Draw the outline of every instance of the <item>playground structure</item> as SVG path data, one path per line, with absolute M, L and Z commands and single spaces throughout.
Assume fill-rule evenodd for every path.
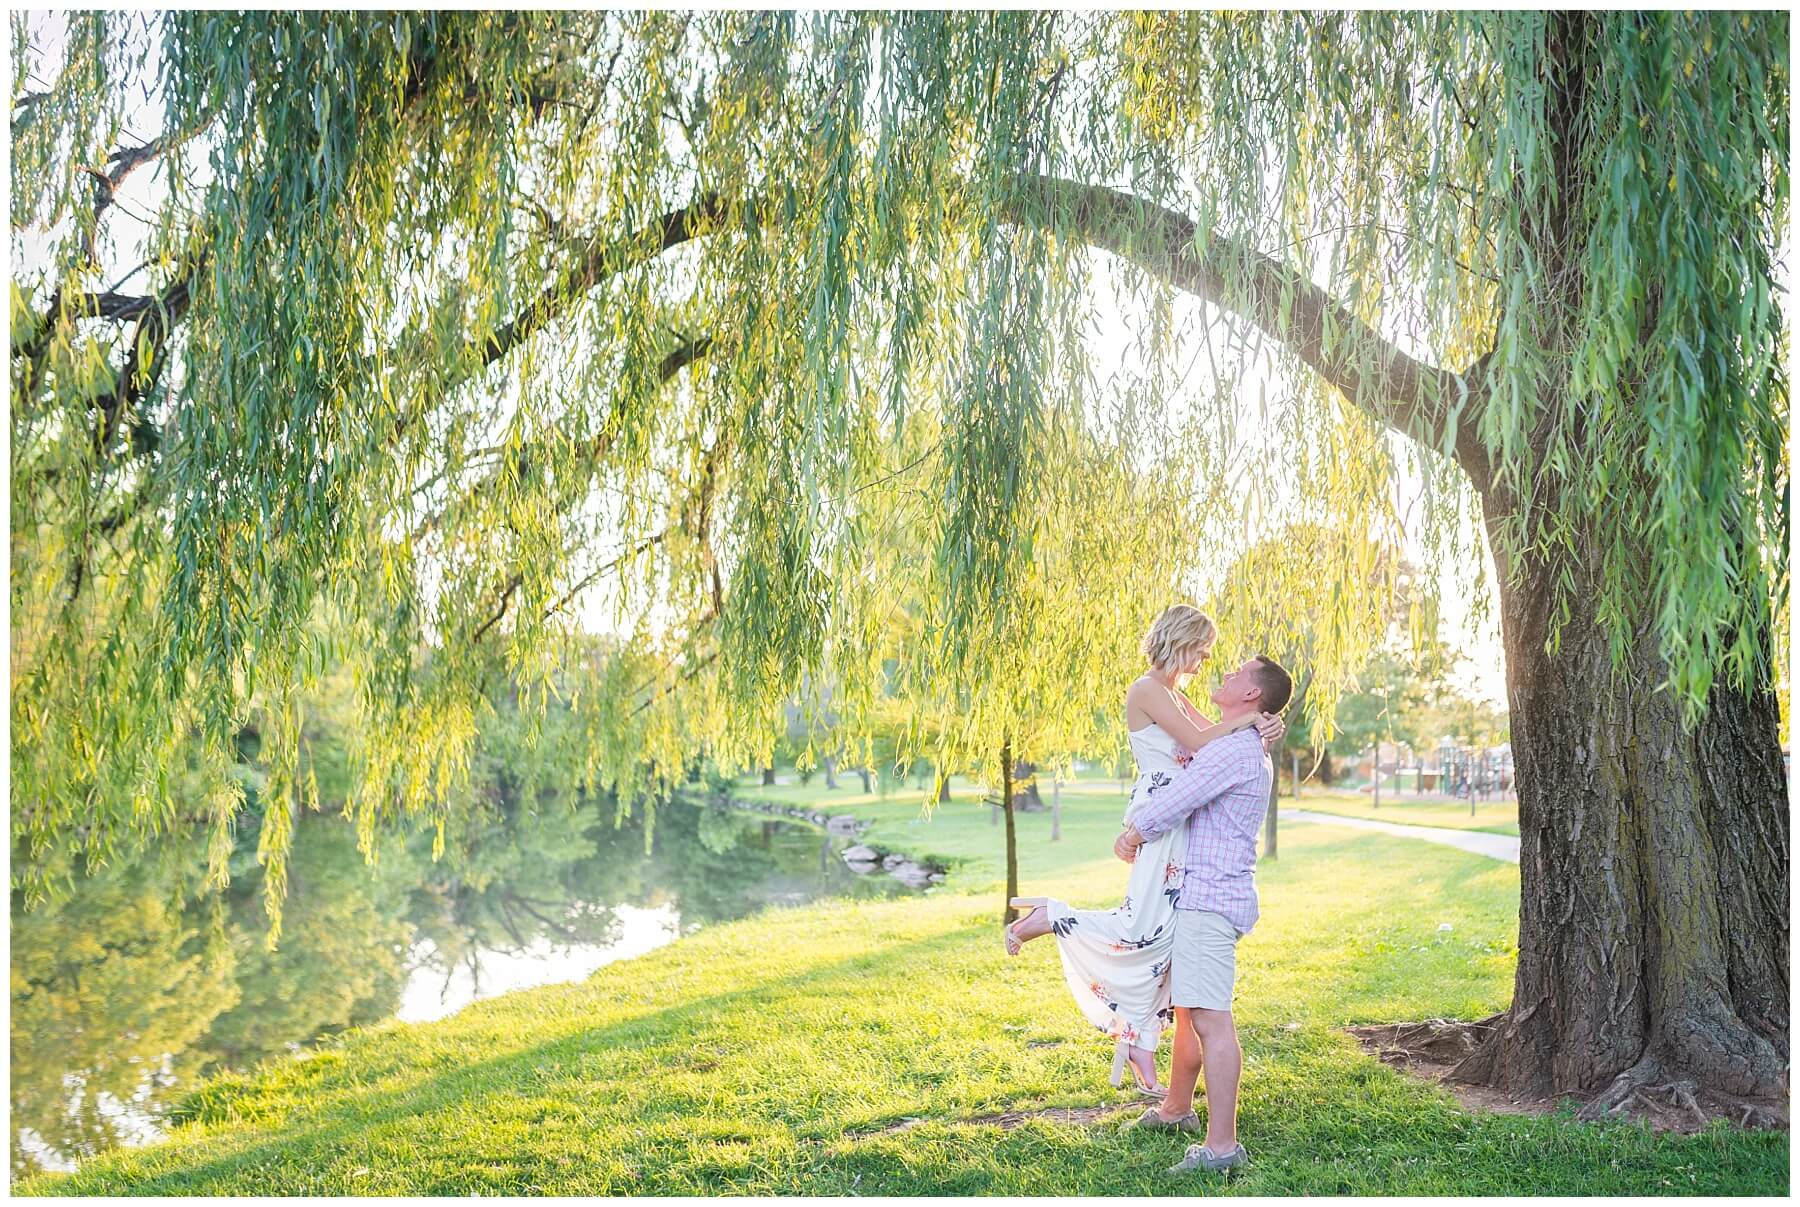
M 1385 790 L 1397 797 L 1428 798 L 1469 801 L 1472 810 L 1478 802 L 1515 799 L 1514 769 L 1510 744 L 1479 748 L 1463 745 L 1446 736 L 1435 748 L 1414 750 L 1409 745 L 1382 743 L 1365 757 L 1359 770 L 1367 770 L 1374 807 L 1378 808 Z

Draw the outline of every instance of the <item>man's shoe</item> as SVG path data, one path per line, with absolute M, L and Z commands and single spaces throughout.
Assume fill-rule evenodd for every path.
M 1184 1132 L 1199 1133 L 1205 1132 L 1204 1126 L 1193 1110 L 1174 1120 L 1162 1118 L 1157 1107 L 1150 1107 L 1132 1125 L 1135 1129 L 1150 1130 L 1172 1130 Z
M 1170 1168 L 1168 1172 L 1175 1173 L 1198 1169 L 1221 1171 L 1248 1164 L 1248 1153 L 1240 1143 L 1229 1153 L 1217 1155 L 1204 1145 L 1190 1145 L 1179 1163 Z

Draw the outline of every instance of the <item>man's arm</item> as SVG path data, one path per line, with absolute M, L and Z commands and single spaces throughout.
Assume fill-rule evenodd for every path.
M 1115 853 L 1129 863 L 1135 858 L 1136 848 L 1148 839 L 1165 833 L 1184 821 L 1197 810 L 1218 801 L 1229 791 L 1245 782 L 1249 771 L 1249 760 L 1234 741 L 1230 747 L 1220 743 L 1198 753 L 1183 772 L 1176 774 L 1170 784 L 1154 792 L 1132 817 L 1132 822 L 1115 843 Z

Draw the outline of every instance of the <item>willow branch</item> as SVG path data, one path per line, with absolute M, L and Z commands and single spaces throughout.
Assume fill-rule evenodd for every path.
M 141 167 L 188 141 L 203 129 L 206 123 L 200 123 L 191 129 L 177 134 L 160 136 L 143 145 L 116 149 L 108 157 L 106 170 L 83 168 L 95 180 L 94 205 L 90 220 L 91 226 L 84 242 L 90 258 L 100 219 L 116 200 L 118 190 L 128 176 Z
M 658 367 L 658 385 L 665 385 L 687 367 L 702 358 L 712 349 L 714 339 L 709 335 L 686 340 L 663 358 Z M 623 416 L 615 409 L 601 430 L 587 443 L 586 458 L 590 466 L 597 466 L 609 453 Z M 448 507 L 430 515 L 413 530 L 410 539 L 415 543 L 441 526 L 448 513 Z M 498 487 L 501 471 L 497 470 L 471 492 L 474 497 L 481 497 Z M 511 472 L 520 474 L 530 462 L 530 450 L 519 450 L 512 459 Z M 442 479 L 444 475 L 441 470 L 414 490 L 415 495 Z
M 667 535 L 666 531 L 651 536 L 640 542 L 628 552 L 597 568 L 573 586 L 554 604 L 544 612 L 543 619 L 547 619 L 563 609 L 583 590 L 622 565 L 661 543 Z
M 184 275 L 150 306 L 143 310 L 134 333 L 124 367 L 113 391 L 94 400 L 101 416 L 93 438 L 96 455 L 104 456 L 115 437 L 120 419 L 159 379 L 167 359 L 165 353 L 169 336 L 191 305 L 190 277 Z
M 718 653 L 714 651 L 685 666 L 676 681 L 663 690 L 655 692 L 648 698 L 640 702 L 632 711 L 630 715 L 634 717 L 644 712 L 659 700 L 674 693 L 683 684 L 693 679 L 703 669 L 715 661 Z
M 668 211 L 649 225 L 621 239 L 596 238 L 587 242 L 575 264 L 570 266 L 526 308 L 482 343 L 476 362 L 481 368 L 495 363 L 561 313 L 567 304 L 624 270 L 653 260 L 672 248 L 708 232 L 725 211 L 715 194 L 706 194 L 685 206 Z
M 703 470 L 699 501 L 698 533 L 712 578 L 715 606 L 721 606 L 719 581 L 708 541 L 707 528 L 712 492 L 716 481 L 717 460 L 728 442 L 723 439 L 708 453 Z M 712 336 L 703 336 L 685 341 L 661 360 L 659 367 L 659 385 L 665 385 L 683 369 L 705 355 L 712 346 Z M 502 593 L 494 611 L 472 636 L 472 641 L 479 641 L 505 616 L 514 595 L 523 582 L 523 574 L 515 571 L 502 586 Z M 564 606 L 582 589 L 611 569 L 662 541 L 665 534 L 657 534 L 627 554 L 590 575 L 543 614 L 546 618 Z M 607 454 L 616 435 L 619 416 L 615 413 L 604 429 L 589 444 L 590 470 L 597 467 Z M 439 512 L 414 532 L 415 540 L 441 523 L 445 513 Z M 475 493 L 479 496 L 487 493 L 495 482 L 491 476 Z
M 1201 248 L 1195 221 L 1178 212 L 1109 187 L 1047 177 L 1026 177 L 1008 204 L 1010 218 L 1074 235 L 1089 245 L 1107 250 L 1193 295 L 1247 319 L 1314 370 L 1366 414 L 1415 441 L 1452 453 L 1475 476 L 1485 476 L 1486 455 L 1476 432 L 1470 378 L 1417 360 L 1384 338 L 1336 298 L 1288 266 L 1231 237 L 1215 235 Z

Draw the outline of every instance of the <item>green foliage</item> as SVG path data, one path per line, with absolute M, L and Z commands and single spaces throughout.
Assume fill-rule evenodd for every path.
M 1353 673 L 1385 642 L 1425 647 L 1437 630 L 1433 599 L 1419 597 L 1417 572 L 1402 559 L 1397 532 L 1348 524 L 1298 523 L 1251 547 L 1232 565 L 1206 607 L 1222 630 L 1212 660 L 1228 669 L 1255 655 L 1268 655 L 1285 667 L 1295 681 L 1295 694 L 1286 717 L 1289 745 L 1319 746 L 1332 739 L 1337 705 Z
M 1335 734 L 1331 744 L 1332 753 L 1352 758 L 1368 751 L 1373 743 L 1384 742 L 1417 745 L 1426 735 L 1419 721 L 1437 678 L 1425 675 L 1414 660 L 1396 656 L 1390 649 L 1382 649 L 1357 673 L 1354 687 L 1339 700 L 1335 718 Z
M 301 698 L 329 665 L 344 664 L 362 737 L 344 771 L 364 851 L 389 827 L 452 827 L 495 700 L 573 707 L 586 788 L 633 810 L 666 797 L 702 759 L 732 768 L 767 763 L 785 701 L 829 681 L 847 733 L 867 734 L 878 698 L 905 702 L 909 748 L 961 765 L 1011 731 L 1028 757 L 1101 741 L 1135 633 L 1170 595 L 1215 590 L 1235 554 L 1295 521 L 1388 536 L 1401 474 L 1419 480 L 1433 572 L 1461 573 L 1475 497 L 1455 462 L 1474 461 L 1515 504 L 1487 517 L 1501 571 L 1557 570 L 1557 607 L 1593 609 L 1618 650 L 1648 625 L 1691 713 L 1714 682 L 1767 682 L 1770 623 L 1787 593 L 1785 345 L 1771 277 L 1787 215 L 1788 25 L 1784 13 L 353 13 L 203 12 L 14 15 L 14 242 L 39 266 L 12 281 L 14 881 L 35 903 L 63 889 L 66 870 L 204 823 L 220 879 L 245 801 L 232 743 L 253 722 L 269 746 L 260 855 L 276 913 L 296 813 L 315 804 Z M 1102 381 L 1086 338 L 1107 281 L 1137 340 L 1121 372 Z M 1336 555 L 1262 588 L 1348 601 L 1369 579 L 1366 561 Z M 1324 688 L 1350 673 L 1354 607 L 1337 602 L 1311 638 Z M 1589 82 L 1579 114 L 1547 111 L 1542 79 L 1560 54 Z M 1179 288 L 1250 324 L 1189 320 Z M 155 171 L 148 201 L 115 205 L 112 187 Z M 1254 646 L 1278 630 L 1241 620 L 1226 635 Z M 583 634 L 584 607 L 614 632 Z

